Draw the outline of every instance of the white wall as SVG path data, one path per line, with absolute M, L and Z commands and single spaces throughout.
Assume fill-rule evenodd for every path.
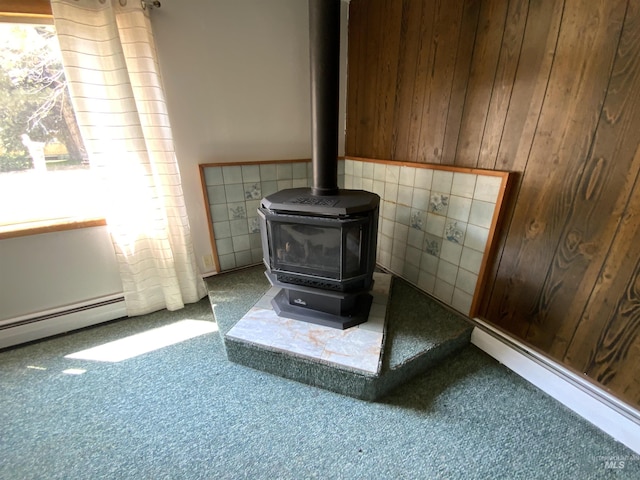
M 88 228 L 6 239 L 0 241 L 0 325 L 3 320 L 20 318 L 116 294 L 122 294 L 122 288 L 115 256 L 106 227 Z
M 308 2 L 303 0 L 162 0 L 162 7 L 150 12 L 166 94 L 196 254 L 202 273 L 212 273 L 204 265 L 203 256 L 211 253 L 204 199 L 200 182 L 198 164 L 283 159 L 309 158 L 311 154 L 309 75 Z M 343 48 L 346 52 L 346 18 L 348 5 L 343 3 Z M 341 116 L 344 122 L 344 97 Z M 346 69 L 342 69 L 343 87 Z M 341 135 L 341 154 L 344 149 Z

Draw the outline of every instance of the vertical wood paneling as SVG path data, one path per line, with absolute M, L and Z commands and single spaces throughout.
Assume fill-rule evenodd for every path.
M 349 105 L 363 100 L 374 104 L 349 109 L 347 123 L 347 155 L 509 170 L 518 173 L 479 311 L 487 320 L 579 372 L 583 372 L 625 400 L 640 407 L 640 246 L 640 94 L 640 0 L 408 0 L 395 2 L 352 0 L 350 7 L 350 60 Z M 391 53 L 381 45 L 393 45 L 398 38 L 397 70 L 393 71 Z M 393 115 L 382 101 L 394 91 Z M 364 138 L 378 142 L 368 148 Z
M 471 0 L 457 3 L 463 3 L 463 12 L 458 42 L 456 46 L 456 62 L 446 123 L 441 162 L 447 164 L 455 164 L 457 147 L 466 96 L 469 75 L 473 53 L 474 41 L 479 21 L 481 0 Z
M 418 48 L 417 53 L 415 78 L 411 100 L 410 110 L 408 110 L 409 120 L 407 153 L 409 161 L 418 161 L 419 144 L 420 136 L 422 129 L 422 113 L 425 102 L 427 102 L 430 94 L 430 85 L 429 66 L 432 56 L 433 41 L 432 42 L 435 1 L 424 4 L 422 11 L 422 15 L 420 18 L 420 31 L 418 39 Z
M 395 99 L 398 65 L 398 56 L 400 48 L 400 37 L 402 22 L 402 2 L 395 0 L 385 0 L 384 19 L 380 24 L 380 33 L 381 41 L 377 75 L 378 79 L 378 85 L 375 91 L 378 107 L 375 117 L 374 135 L 372 140 L 373 152 L 380 152 L 384 157 L 389 158 L 392 151 L 393 123 L 395 107 Z
M 429 94 L 422 106 L 422 117 L 417 157 L 414 161 L 428 163 L 441 163 L 445 131 L 457 53 L 450 45 L 456 45 L 460 32 L 460 25 L 462 10 L 462 3 L 443 0 L 435 2 L 433 37 L 428 75 Z
M 396 106 L 394 113 L 391 160 L 409 161 L 409 133 L 411 129 L 412 116 L 407 114 L 411 108 L 416 77 L 418 54 L 422 29 L 423 9 L 424 2 L 417 2 L 409 0 L 404 0 L 403 5 L 400 35 L 400 45 L 398 61 L 398 79 L 396 89 Z
M 524 30 L 527 18 L 529 0 L 510 0 L 500 51 L 500 54 L 489 105 L 485 127 L 483 132 L 477 167 L 491 169 L 495 168 L 497 154 L 500 145 L 513 90 L 515 84 L 514 79 L 519 62 Z
M 502 0 L 487 0 L 482 2 L 480 13 L 480 18 L 475 40 L 471 70 L 469 77 L 462 120 L 455 159 L 455 165 L 466 167 L 477 167 L 479 153 L 488 113 L 488 107 L 491 99 L 505 25 L 509 2 Z

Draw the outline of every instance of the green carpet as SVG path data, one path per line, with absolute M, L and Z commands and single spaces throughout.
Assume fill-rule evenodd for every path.
M 214 332 L 116 363 L 67 359 L 65 355 L 184 319 L 213 321 L 209 298 L 176 312 L 163 312 L 115 322 L 0 352 L 0 479 L 486 479 L 569 479 L 640 478 L 640 458 L 471 345 L 446 363 L 410 381 L 377 402 L 365 402 L 227 362 L 220 336 Z M 250 308 L 255 290 L 268 286 L 248 271 L 215 277 L 226 297 L 218 296 L 216 312 L 223 329 L 223 317 Z M 617 459 L 625 459 L 624 469 L 610 468 Z M 79 375 L 61 373 L 70 368 L 87 370 Z

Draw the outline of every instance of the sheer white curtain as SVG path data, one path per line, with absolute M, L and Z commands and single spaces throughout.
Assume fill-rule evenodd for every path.
M 138 315 L 165 308 L 174 311 L 205 296 L 206 288 L 197 270 L 181 183 L 157 60 L 148 11 L 143 11 L 139 0 L 52 0 L 51 5 L 72 100 L 91 164 L 105 181 L 106 219 L 119 263 L 128 315 Z

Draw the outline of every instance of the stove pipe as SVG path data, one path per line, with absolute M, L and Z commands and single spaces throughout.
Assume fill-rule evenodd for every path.
M 339 94 L 340 23 L 341 0 L 309 0 L 310 64 L 311 88 L 311 112 L 313 184 L 311 191 L 312 195 L 336 195 L 339 191 L 337 179 L 338 129 Z

